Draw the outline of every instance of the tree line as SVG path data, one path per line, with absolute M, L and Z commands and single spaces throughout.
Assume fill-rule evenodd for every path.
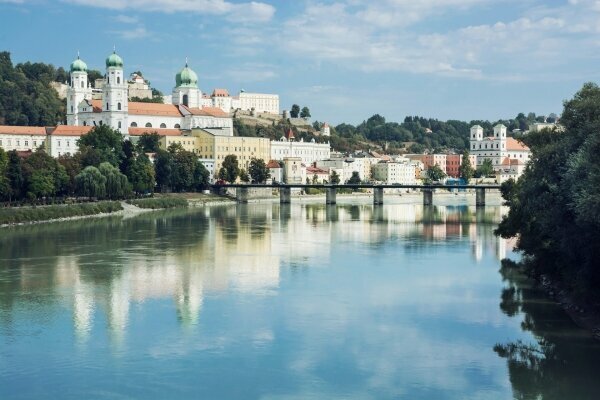
M 587 82 L 572 99 L 565 102 L 561 120 L 565 132 L 560 133 L 547 131 L 532 132 L 522 139 L 531 148 L 532 158 L 519 181 L 508 181 L 502 185 L 502 195 L 511 209 L 504 218 L 496 232 L 504 238 L 517 237 L 519 250 L 524 254 L 523 266 L 527 272 L 535 276 L 545 276 L 560 283 L 574 294 L 599 304 L 600 296 L 600 211 L 600 88 L 595 84 Z
M 207 187 L 209 180 L 209 173 L 196 155 L 183 149 L 180 144 L 172 144 L 166 151 L 159 148 L 160 137 L 155 133 L 142 135 L 136 144 L 128 140 L 123 141 L 121 133 L 105 125 L 95 127 L 78 141 L 79 150 L 75 154 L 62 155 L 56 159 L 47 154 L 42 147 L 23 157 L 16 151 L 6 152 L 0 147 L 0 200 L 9 202 L 18 201 L 45 201 L 59 197 L 83 197 L 93 199 L 120 199 L 136 196 L 152 194 L 156 188 L 161 191 L 197 191 Z M 147 153 L 155 153 L 155 164 L 148 158 Z

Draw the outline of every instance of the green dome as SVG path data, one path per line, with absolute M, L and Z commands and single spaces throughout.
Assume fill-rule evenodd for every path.
M 73 72 L 87 72 L 87 67 L 86 63 L 81 60 L 78 55 L 78 58 L 71 63 L 70 67 L 70 71 Z
M 114 52 L 106 58 L 106 66 L 107 68 L 112 67 L 118 67 L 122 68 L 123 66 L 123 61 L 121 57 Z
M 198 78 L 196 74 L 192 69 L 188 67 L 186 62 L 186 66 L 176 75 L 176 87 L 197 87 Z

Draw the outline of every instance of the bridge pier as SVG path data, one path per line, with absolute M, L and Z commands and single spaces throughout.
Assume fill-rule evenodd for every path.
M 485 189 L 483 188 L 477 188 L 476 191 L 476 207 L 484 207 L 485 205 Z
M 433 205 L 433 189 L 423 189 L 423 205 L 425 206 L 429 206 Z
M 291 188 L 287 187 L 282 187 L 279 189 L 280 199 L 280 204 L 290 204 L 291 202 Z
M 329 205 L 335 205 L 336 203 L 336 189 L 332 187 L 326 187 L 325 192 L 326 190 L 326 204 Z
M 373 198 L 373 204 L 376 205 L 383 205 L 384 203 L 384 189 L 382 188 L 374 187 L 373 190 L 374 197 Z
M 239 203 L 248 203 L 248 192 L 250 190 L 246 187 L 237 187 L 236 190 L 236 201 Z

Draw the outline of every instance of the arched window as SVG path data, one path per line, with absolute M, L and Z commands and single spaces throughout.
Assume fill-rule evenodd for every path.
M 107 101 L 106 106 L 106 110 L 110 109 L 109 108 L 109 104 Z
M 122 125 L 122 122 L 120 121 L 118 121 L 118 129 L 121 129 Z
M 137 123 L 135 122 L 133 122 L 129 125 L 132 127 L 137 127 Z
M 121 110 L 121 103 L 119 102 L 117 106 L 117 109 L 120 110 Z
M 120 84 L 120 77 L 117 77 L 117 84 Z
M 166 124 L 165 123 L 161 123 L 163 124 L 160 124 L 160 128 L 166 128 Z
M 85 121 L 83 121 L 83 126 L 87 126 L 87 122 Z
M 188 106 L 188 95 L 186 94 L 184 95 L 183 96 L 183 104 L 184 106 Z
M 179 129 L 180 128 L 180 124 L 175 124 L 174 127 L 175 129 Z
M 152 126 L 152 124 L 150 123 L 146 123 L 145 126 L 147 128 L 151 128 Z

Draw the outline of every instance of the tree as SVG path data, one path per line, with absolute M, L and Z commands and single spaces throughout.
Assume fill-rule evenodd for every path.
M 28 186 L 27 195 L 30 199 L 34 199 L 44 197 L 48 197 L 54 195 L 56 191 L 54 180 L 51 174 L 46 171 L 42 170 L 37 170 L 32 172 L 28 179 Z
M 298 117 L 300 113 L 300 106 L 296 104 L 293 104 L 290 113 L 290 117 L 294 118 L 298 118 Z
M 476 170 L 476 175 L 479 177 L 486 177 L 494 174 L 494 170 L 493 165 L 491 159 L 485 158 L 482 163 Z
M 7 176 L 8 168 L 8 164 L 9 158 L 7 153 L 0 147 L 0 200 L 9 200 L 11 191 L 10 188 L 10 183 Z
M 338 185 L 340 182 L 340 178 L 338 174 L 335 170 L 333 170 L 330 176 L 330 180 L 331 184 L 336 185 Z
M 241 181 L 245 183 L 247 183 L 250 181 L 250 177 L 248 173 L 245 169 L 241 169 L 239 175 Z
M 70 195 L 74 194 L 76 189 L 75 178 L 82 170 L 81 161 L 81 153 L 77 152 L 76 155 L 72 155 L 68 154 L 59 156 L 57 161 L 64 167 L 68 180 L 65 186 L 66 194 Z
M 347 183 L 350 184 L 359 184 L 361 183 L 361 179 L 358 171 L 353 171 L 351 176 Z
M 159 150 L 156 155 L 154 164 L 155 170 L 155 175 L 156 183 L 159 189 L 162 193 L 170 191 L 171 185 L 171 178 L 173 167 L 173 155 L 171 152 L 163 150 Z
M 183 192 L 191 191 L 195 189 L 195 184 L 194 173 L 196 168 L 197 156 L 190 152 L 183 150 L 174 154 L 173 161 L 173 165 L 171 177 L 171 186 L 174 191 Z
M 78 144 L 81 147 L 88 147 L 97 151 L 102 162 L 106 161 L 115 166 L 119 166 L 124 156 L 122 134 L 105 125 L 95 127 L 88 133 L 79 139 Z
M 111 200 L 120 199 L 129 196 L 131 189 L 127 176 L 123 174 L 120 170 L 108 162 L 102 162 L 98 168 L 100 172 L 105 178 L 105 196 Z
M 306 107 L 303 107 L 300 113 L 300 117 L 306 119 L 310 118 L 311 116 L 309 108 L 305 106 Z
M 106 179 L 96 167 L 88 166 L 76 177 L 77 194 L 91 199 L 94 198 L 104 198 L 106 191 L 105 185 L 106 183 Z
M 16 199 L 21 199 L 24 194 L 25 179 L 23 175 L 22 165 L 22 161 L 15 150 L 8 152 L 8 162 L 6 175 L 10 186 L 9 200 Z
M 442 180 L 447 176 L 445 172 L 440 168 L 438 164 L 434 164 L 436 165 L 431 166 L 427 169 L 426 174 L 427 178 L 434 182 L 437 182 Z
M 461 166 L 460 164 L 459 171 L 459 176 L 468 184 L 470 180 L 473 176 L 474 174 L 474 170 L 471 164 L 469 157 L 469 153 L 466 149 L 462 155 Z
M 196 163 L 194 173 L 194 185 L 195 189 L 199 191 L 202 190 L 208 186 L 210 177 L 210 173 L 206 168 L 200 161 L 196 160 Z
M 160 137 L 156 131 L 151 133 L 145 133 L 140 136 L 137 145 L 140 152 L 151 153 L 156 153 L 160 148 Z
M 139 194 L 152 193 L 156 184 L 156 178 L 155 180 L 156 173 L 154 167 L 144 152 L 140 154 L 138 154 L 130 169 L 129 176 L 133 191 Z
M 252 158 L 252 159 L 249 165 L 249 173 L 254 183 L 263 183 L 267 181 L 270 177 L 270 172 L 264 160 L 260 159 Z
M 54 196 L 56 194 L 64 194 L 68 192 L 68 177 L 64 167 L 55 159 L 43 151 L 37 151 L 22 161 L 22 168 L 28 198 L 33 199 L 37 198 Z
M 224 169 L 225 173 L 224 178 L 227 182 L 234 183 L 239 175 L 240 169 L 238 164 L 238 160 L 236 155 L 227 155 L 224 159 L 222 165 L 223 170 Z

